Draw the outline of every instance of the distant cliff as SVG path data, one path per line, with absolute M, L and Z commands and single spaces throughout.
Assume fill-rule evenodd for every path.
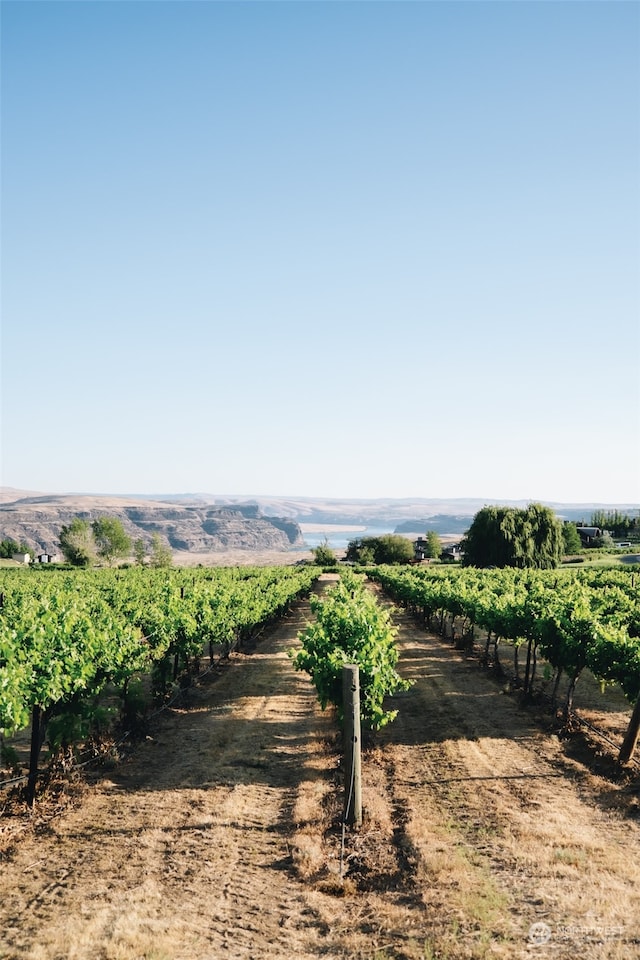
M 470 528 L 472 517 L 446 514 L 440 514 L 423 518 L 406 520 L 396 525 L 394 532 L 398 534 L 432 531 L 442 534 L 462 535 Z
M 52 496 L 48 497 L 30 497 L 0 504 L 0 539 L 8 538 L 25 543 L 36 552 L 59 553 L 59 535 L 61 527 L 77 517 L 91 521 L 101 516 L 118 517 L 132 540 L 142 539 L 148 545 L 156 532 L 166 539 L 173 550 L 204 554 L 227 550 L 286 550 L 303 545 L 303 538 L 298 522 L 287 518 L 264 516 L 256 505 L 188 506 L 150 501 L 140 501 L 114 497 Z

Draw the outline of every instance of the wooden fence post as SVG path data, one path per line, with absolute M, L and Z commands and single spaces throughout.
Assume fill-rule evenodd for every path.
M 32 809 L 34 804 L 38 772 L 38 761 L 42 743 L 42 708 L 35 703 L 32 708 L 32 720 L 30 758 L 26 797 L 27 805 Z
M 345 801 L 343 818 L 345 823 L 359 828 L 362 823 L 361 758 L 360 710 L 359 685 L 359 671 L 357 665 L 343 666 L 342 677 L 344 720 Z

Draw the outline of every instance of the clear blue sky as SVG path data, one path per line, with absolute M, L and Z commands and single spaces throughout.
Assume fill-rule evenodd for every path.
M 342 497 L 472 497 L 640 503 L 640 7 L 637 3 L 525 2 L 6 2 L 2 2 L 2 484 L 31 490 L 127 493 L 194 492 Z

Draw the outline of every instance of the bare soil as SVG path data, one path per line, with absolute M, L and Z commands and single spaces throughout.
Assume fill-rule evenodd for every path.
M 69 787 L 64 798 L 40 800 L 32 816 L 0 820 L 0 959 L 7 960 L 267 960 L 275 957 L 335 960 L 404 960 L 487 957 L 605 960 L 640 957 L 640 783 L 636 772 L 616 776 L 607 743 L 580 732 L 561 738 L 547 716 L 521 707 L 487 671 L 443 641 L 424 633 L 399 611 L 400 670 L 416 684 L 397 698 L 399 718 L 367 743 L 363 760 L 364 826 L 358 833 L 347 833 L 342 850 L 340 747 L 331 714 L 320 711 L 307 676 L 295 672 L 286 653 L 311 614 L 304 602 L 250 652 L 233 655 L 226 667 L 188 691 L 184 704 L 158 718 L 146 739 L 114 768 Z M 612 735 L 625 724 L 625 710 L 593 700 L 589 719 L 606 721 Z

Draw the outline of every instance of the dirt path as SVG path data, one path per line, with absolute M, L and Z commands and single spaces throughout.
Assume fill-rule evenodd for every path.
M 304 886 L 291 884 L 291 818 L 298 794 L 318 777 L 327 717 L 319 717 L 309 680 L 293 671 L 286 653 L 309 614 L 308 604 L 302 604 L 288 620 L 250 654 L 233 656 L 222 676 L 190 691 L 188 706 L 161 717 L 152 735 L 116 773 L 89 790 L 77 807 L 49 824 L 42 836 L 24 838 L 1 876 L 0 957 L 36 960 L 199 960 L 228 956 L 239 958 L 317 956 L 316 946 L 326 932 L 307 904 Z
M 547 731 L 529 710 L 523 709 L 473 660 L 464 659 L 451 645 L 419 631 L 407 616 L 399 614 L 402 674 L 415 678 L 414 688 L 398 697 L 399 719 L 378 738 L 386 766 L 393 768 L 393 792 L 398 806 L 406 812 L 405 836 L 421 885 L 428 916 L 434 919 L 433 941 L 449 947 L 452 956 L 534 956 L 598 958 L 635 958 L 640 956 L 640 830 L 638 797 L 640 782 L 619 785 L 595 775 L 579 760 L 571 758 L 562 741 Z
M 196 686 L 184 708 L 165 715 L 128 761 L 87 789 L 78 804 L 22 837 L 0 872 L 0 960 L 261 960 L 275 957 L 334 960 L 461 960 L 481 957 L 610 960 L 640 957 L 640 828 L 636 784 L 618 785 L 592 774 L 477 666 L 435 638 L 423 634 L 400 613 L 401 672 L 417 682 L 398 698 L 399 719 L 376 737 L 364 760 L 365 826 L 359 835 L 346 838 L 343 881 L 340 877 L 341 840 L 338 756 L 332 718 L 318 709 L 309 679 L 294 672 L 286 653 L 310 614 L 303 604 L 250 654 L 234 656 L 221 676 Z

